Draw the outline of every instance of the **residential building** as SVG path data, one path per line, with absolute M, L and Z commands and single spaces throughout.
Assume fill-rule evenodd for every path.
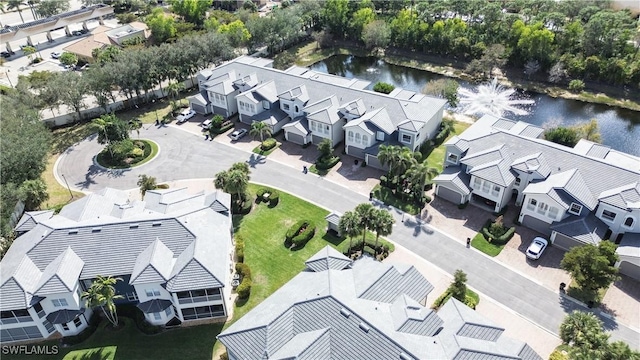
M 284 130 L 284 139 L 301 145 L 317 144 L 324 139 L 329 139 L 333 146 L 343 142 L 347 154 L 362 159 L 371 166 L 382 168 L 377 158 L 379 146 L 383 144 L 403 145 L 416 152 L 420 145 L 435 135 L 440 125 L 446 101 L 399 88 L 387 95 L 369 90 L 370 82 L 357 79 L 349 79 L 294 66 L 284 71 L 272 69 L 272 60 L 243 56 L 215 68 L 201 71 L 197 76 L 200 93 L 189 98 L 191 106 L 195 111 L 203 114 L 216 113 L 228 118 L 237 114 L 239 121 L 248 124 L 258 121 L 266 122 L 274 133 Z
M 366 257 L 354 262 L 328 245 L 308 260 L 303 271 L 220 334 L 218 338 L 226 347 L 230 359 L 382 359 L 386 360 L 486 358 L 497 359 L 542 359 L 527 343 L 508 338 L 502 334 L 505 329 L 492 323 L 459 301 L 451 299 L 437 312 L 425 307 L 426 297 L 434 288 L 413 266 L 385 264 Z
M 115 303 L 135 303 L 144 313 L 147 321 L 154 325 L 177 324 L 199 319 L 226 318 L 227 302 L 231 295 L 229 283 L 232 269 L 232 226 L 230 208 L 230 195 L 222 192 L 189 194 L 186 188 L 146 191 L 145 201 L 129 201 L 126 192 L 107 188 L 66 205 L 56 216 L 53 211 L 26 212 L 15 228 L 19 234 L 1 262 L 2 271 L 0 279 L 1 342 L 45 338 L 56 332 L 64 336 L 75 335 L 86 328 L 92 311 L 81 297 L 81 293 L 87 290 L 97 276 L 111 276 L 121 278 L 115 285 L 116 292 L 124 297 Z
M 64 48 L 64 51 L 75 54 L 78 58 L 86 62 L 94 63 L 93 50 L 102 50 L 109 46 L 116 46 L 121 47 L 125 45 L 127 40 L 131 41 L 132 39 L 137 38 L 145 40 L 151 35 L 145 23 L 136 21 L 116 28 L 111 28 L 105 25 L 101 25 L 91 31 L 90 35 Z
M 572 148 L 556 144 L 542 139 L 543 129 L 533 125 L 485 115 L 459 136 L 455 136 L 445 143 L 446 151 L 443 173 L 434 179 L 436 196 L 458 204 L 470 202 L 496 213 L 514 198 L 515 206 L 522 206 L 518 219 L 522 224 L 548 236 L 553 245 L 565 249 L 586 243 L 597 244 L 604 239 L 609 239 L 620 245 L 617 252 L 621 255 L 620 271 L 640 280 L 640 158 L 616 151 L 606 146 L 583 140 Z

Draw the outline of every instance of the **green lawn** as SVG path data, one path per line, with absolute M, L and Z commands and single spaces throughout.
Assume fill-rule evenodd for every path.
M 440 172 L 443 170 L 443 165 L 445 153 L 445 148 L 444 143 L 432 150 L 428 155 L 426 159 L 427 163 L 431 167 L 437 168 Z M 455 132 L 454 134 L 450 134 L 444 142 L 456 135 L 460 134 L 468 128 L 471 124 L 455 121 L 454 122 L 454 128 Z
M 494 242 L 488 242 L 482 234 L 478 233 L 472 240 L 471 245 L 475 248 L 488 255 L 494 257 L 498 255 L 502 250 L 506 244 L 506 242 L 502 243 Z
M 374 196 L 377 199 L 383 202 L 384 204 L 393 206 L 409 214 L 414 215 L 418 214 L 420 209 L 417 205 L 412 202 L 406 202 L 398 198 L 392 193 L 391 189 L 384 187 L 380 185 L 376 185 L 373 190 Z
M 277 145 L 272 148 L 268 150 L 264 151 L 264 149 L 263 151 L 261 145 L 259 145 L 255 148 L 252 151 L 252 152 L 260 155 L 267 156 L 277 149 L 280 145 L 279 142 Z

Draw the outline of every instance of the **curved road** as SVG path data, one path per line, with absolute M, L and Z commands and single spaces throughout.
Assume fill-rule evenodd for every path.
M 357 204 L 368 201 L 366 197 L 337 184 L 311 174 L 302 174 L 299 170 L 217 142 L 203 141 L 202 136 L 190 133 L 171 126 L 158 128 L 152 125 L 149 129 L 141 129 L 140 136 L 158 142 L 161 151 L 156 159 L 139 167 L 128 170 L 106 170 L 93 164 L 93 158 L 102 148 L 93 137 L 72 146 L 61 156 L 55 169 L 57 177 L 64 174 L 70 186 L 82 191 L 94 191 L 107 187 L 130 189 L 137 187 L 138 174 L 153 175 L 160 182 L 184 179 L 211 178 L 219 171 L 227 169 L 233 162 L 246 161 L 251 165 L 251 180 L 280 188 L 328 209 L 343 212 L 353 209 Z M 410 217 L 404 217 L 405 221 L 401 222 L 401 214 L 392 209 L 398 225 L 389 239 L 403 246 L 451 274 L 458 268 L 468 273 L 468 284 L 556 335 L 565 314 L 575 309 L 586 310 L 579 305 L 511 270 L 476 251 L 465 248 L 464 244 L 429 226 L 421 223 Z M 613 339 L 625 341 L 634 348 L 640 348 L 640 333 L 609 318 L 601 317 Z

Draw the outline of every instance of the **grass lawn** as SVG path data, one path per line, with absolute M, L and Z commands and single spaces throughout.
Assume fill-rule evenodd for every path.
M 426 160 L 429 167 L 437 168 L 440 173 L 443 169 L 443 165 L 445 153 L 445 148 L 444 143 L 432 150 L 430 154 L 427 156 Z M 460 134 L 468 128 L 471 124 L 460 122 L 454 121 L 454 127 L 455 133 L 450 134 L 444 142 L 456 135 Z
M 488 255 L 494 257 L 498 255 L 502 250 L 506 244 L 506 242 L 502 243 L 496 242 L 488 242 L 485 238 L 483 234 L 479 233 L 472 239 L 471 245 L 475 248 Z
M 389 188 L 383 187 L 380 185 L 376 185 L 373 190 L 374 196 L 377 199 L 383 202 L 384 204 L 393 206 L 409 214 L 414 215 L 419 213 L 420 209 L 417 205 L 412 202 L 406 202 L 396 197 Z
M 274 147 L 266 151 L 264 151 L 261 149 L 261 145 L 259 145 L 255 148 L 252 151 L 252 152 L 260 155 L 267 156 L 277 149 L 280 145 L 278 142 Z
M 113 169 L 123 169 L 134 168 L 138 166 L 142 165 L 154 159 L 158 153 L 159 149 L 157 144 L 153 141 L 145 139 L 130 139 L 134 141 L 141 141 L 145 143 L 145 150 L 148 145 L 151 150 L 148 156 L 140 161 L 132 164 L 125 164 L 119 163 L 115 165 L 110 164 L 110 160 L 107 152 L 101 152 L 96 158 L 96 160 L 101 166 Z
M 51 154 L 47 161 L 47 166 L 41 177 L 47 187 L 47 191 L 49 195 L 49 199 L 41 205 L 41 208 L 46 209 L 58 209 L 70 202 L 81 198 L 85 196 L 85 193 L 74 191 L 72 190 L 70 195 L 69 189 L 57 182 L 54 176 L 53 167 L 59 156 L 58 154 Z

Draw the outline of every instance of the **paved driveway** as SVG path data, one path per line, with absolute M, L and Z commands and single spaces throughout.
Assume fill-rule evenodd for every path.
M 170 126 L 157 128 L 153 126 L 140 132 L 141 137 L 156 141 L 161 148 L 158 158 L 137 168 L 124 170 L 105 170 L 95 165 L 91 159 L 103 148 L 94 139 L 81 142 L 73 146 L 60 157 L 56 174 L 65 174 L 71 186 L 83 190 L 94 191 L 108 186 L 123 189 L 135 188 L 139 173 L 154 176 L 161 182 L 183 179 L 212 178 L 216 172 L 226 169 L 234 162 L 246 161 L 250 164 L 252 181 L 280 188 L 326 208 L 342 212 L 353 209 L 357 204 L 367 201 L 367 197 L 352 191 L 345 187 L 311 174 L 303 174 L 297 170 L 272 160 L 257 157 L 244 151 L 215 142 L 204 141 L 204 137 L 185 131 L 179 131 Z M 553 333 L 557 333 L 559 325 L 568 311 L 581 308 L 548 289 L 476 251 L 465 247 L 462 240 L 450 237 L 420 220 L 408 217 L 401 224 L 401 214 L 392 209 L 398 225 L 389 239 L 405 247 L 449 273 L 461 268 L 466 272 L 471 286 Z M 605 325 L 612 333 L 612 338 L 623 340 L 635 348 L 639 347 L 639 334 L 628 327 L 613 320 L 603 318 Z

